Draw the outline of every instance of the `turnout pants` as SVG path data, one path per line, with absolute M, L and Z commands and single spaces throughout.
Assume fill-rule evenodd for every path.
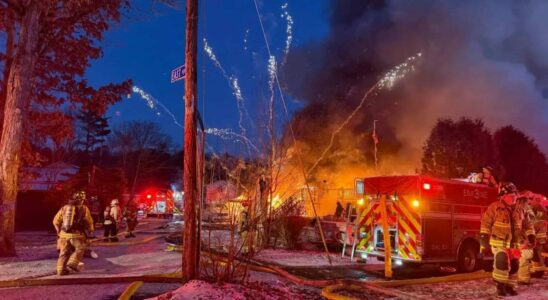
M 518 281 L 519 283 L 523 283 L 528 284 L 530 281 L 530 275 L 531 259 L 533 259 L 534 254 L 533 256 L 534 249 L 523 249 L 521 252 L 521 256 L 519 260 Z
M 130 233 L 132 233 L 135 229 L 137 225 L 137 220 L 132 219 L 128 219 L 127 222 L 127 231 Z
M 532 249 L 522 250 L 522 255 L 520 258 L 519 268 L 518 275 L 518 281 L 521 283 L 529 283 L 532 273 L 541 278 L 545 270 L 545 266 L 544 261 L 542 255 L 544 244 L 538 244 Z
M 492 252 L 494 255 L 494 265 L 492 275 L 493 280 L 500 283 L 507 284 L 513 286 L 517 285 L 518 276 L 517 274 L 519 266 L 519 262 L 517 258 L 512 255 L 512 251 L 517 249 L 511 249 L 499 247 L 492 246 Z
M 69 266 L 72 268 L 77 269 L 78 263 L 82 261 L 86 246 L 84 238 L 59 238 L 58 243 L 59 251 L 60 249 L 57 265 L 57 274 L 59 274 L 65 270 Z
M 545 249 L 548 250 L 548 247 L 546 247 L 546 244 L 539 244 L 533 249 L 532 264 L 531 273 L 536 273 L 542 276 L 546 269 L 544 256 L 543 258 L 542 253 Z
M 112 241 L 112 239 L 117 237 L 117 225 L 115 221 L 114 221 L 110 224 L 106 224 L 104 227 L 104 237 L 106 238 L 110 237 Z

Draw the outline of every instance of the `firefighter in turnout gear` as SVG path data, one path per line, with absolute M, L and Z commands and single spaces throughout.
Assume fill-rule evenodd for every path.
M 526 215 L 525 211 L 522 206 L 517 205 L 518 192 L 516 187 L 511 183 L 502 183 L 499 193 L 499 201 L 493 203 L 488 207 L 481 220 L 480 239 L 482 253 L 486 253 L 490 247 L 494 257 L 494 265 L 492 275 L 497 287 L 498 296 L 517 295 L 515 288 L 517 284 L 517 274 L 519 266 L 520 249 L 524 241 L 534 246 L 535 238 L 533 227 Z
M 484 184 L 493 187 L 498 187 L 498 183 L 493 175 L 493 168 L 489 166 L 487 166 L 482 168 L 482 172 L 478 174 L 478 178 L 479 182 L 478 183 Z
M 69 273 L 68 269 L 78 272 L 82 270 L 83 266 L 83 258 L 86 246 L 86 231 L 93 235 L 94 227 L 90 211 L 83 203 L 86 196 L 85 192 L 81 191 L 72 195 L 67 205 L 63 206 L 54 217 L 53 224 L 56 230 L 59 239 L 58 244 L 60 251 L 56 270 L 58 275 L 66 275 Z
M 523 194 L 529 203 L 526 207 L 526 212 L 535 230 L 536 244 L 529 249 L 525 249 L 522 254 L 518 276 L 519 283 L 528 284 L 530 280 L 530 277 L 539 278 L 543 276 L 545 269 L 544 260 L 542 256 L 543 249 L 546 245 L 546 238 L 548 214 L 547 210 L 542 206 L 541 201 L 543 196 L 529 192 Z M 530 263 L 532 259 L 532 267 Z

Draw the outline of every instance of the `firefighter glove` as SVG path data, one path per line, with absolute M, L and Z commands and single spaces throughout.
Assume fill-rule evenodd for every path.
M 489 241 L 490 238 L 489 235 L 485 234 L 481 234 L 480 237 L 480 248 L 483 249 L 488 249 L 490 248 Z

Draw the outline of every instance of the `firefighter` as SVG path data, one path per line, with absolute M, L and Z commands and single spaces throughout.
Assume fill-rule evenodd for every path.
M 487 166 L 482 168 L 482 172 L 477 174 L 476 182 L 478 183 L 487 185 L 493 187 L 498 187 L 498 184 L 496 180 L 493 175 L 493 168 L 489 166 Z
M 138 223 L 137 214 L 137 210 L 135 206 L 131 203 L 126 206 L 126 208 L 124 216 L 126 220 L 127 226 L 127 233 L 125 237 L 128 238 L 132 238 L 136 237 L 133 233 Z
M 342 217 L 344 209 L 340 201 L 337 201 L 336 205 L 335 216 L 336 219 L 340 219 Z
M 57 264 L 57 275 L 63 276 L 69 273 L 68 269 L 77 272 L 81 271 L 84 265 L 82 261 L 86 246 L 86 232 L 90 233 L 88 237 L 93 239 L 94 226 L 90 211 L 83 203 L 86 197 L 85 192 L 81 191 L 73 194 L 67 205 L 63 206 L 54 217 L 53 224 L 58 236 L 59 258 Z
M 525 239 L 530 247 L 535 244 L 535 237 L 533 227 L 526 216 L 523 208 L 517 204 L 517 190 L 514 184 L 510 183 L 501 184 L 499 194 L 499 201 L 493 203 L 488 207 L 481 220 L 480 239 L 482 253 L 487 254 L 489 246 L 494 256 L 494 264 L 492 276 L 497 288 L 498 296 L 517 295 L 515 288 L 517 284 L 517 274 L 519 266 L 520 247 Z
M 542 195 L 529 192 L 524 195 L 528 201 L 527 210 L 528 216 L 532 223 L 535 231 L 536 241 L 536 245 L 530 249 L 524 250 L 525 254 L 520 261 L 520 267 L 518 275 L 519 283 L 525 284 L 529 284 L 530 277 L 539 278 L 543 276 L 545 269 L 544 260 L 542 256 L 543 249 L 546 245 L 546 237 L 547 227 L 546 222 L 548 218 L 548 214 L 546 209 L 541 205 Z M 530 262 L 532 259 L 532 266 L 530 266 Z
M 117 232 L 118 233 L 117 227 L 121 220 L 121 213 L 120 208 L 118 205 L 118 200 L 116 199 L 111 200 L 111 205 L 106 207 L 104 213 L 104 236 L 106 241 L 118 242 Z
M 527 245 L 527 243 L 520 246 L 520 253 L 518 275 L 518 283 L 522 285 L 528 285 L 530 281 L 530 269 L 531 261 L 533 257 L 533 250 L 536 245 Z M 534 194 L 530 191 L 522 191 L 519 196 L 517 200 L 517 206 L 524 210 L 525 216 L 531 223 L 533 225 L 530 207 L 529 204 L 529 200 Z

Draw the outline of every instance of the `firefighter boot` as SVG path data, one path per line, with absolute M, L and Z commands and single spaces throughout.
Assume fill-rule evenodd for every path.
M 496 282 L 497 295 L 500 296 L 506 296 L 506 284 L 498 282 Z
M 84 268 L 84 263 L 82 262 L 78 262 L 76 265 L 72 264 L 67 264 L 68 269 L 75 272 L 81 272 Z
M 507 295 L 514 296 L 518 295 L 517 291 L 515 289 L 512 285 L 508 284 L 505 285 L 506 289 L 506 291 L 505 289 Z

